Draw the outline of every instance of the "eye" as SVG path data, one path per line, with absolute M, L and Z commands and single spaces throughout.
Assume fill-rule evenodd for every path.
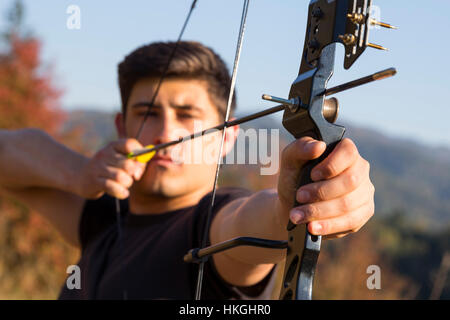
M 147 116 L 150 117 L 154 117 L 158 116 L 158 112 L 157 112 L 153 110 L 144 110 L 146 111 L 141 111 L 137 113 L 138 116 L 143 117 Z
M 179 114 L 178 116 L 183 119 L 190 119 L 194 118 L 194 115 L 187 113 L 181 113 L 183 114 Z

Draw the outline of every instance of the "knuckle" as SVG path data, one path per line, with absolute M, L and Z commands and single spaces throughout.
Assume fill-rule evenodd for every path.
M 326 194 L 325 187 L 322 185 L 320 185 L 316 188 L 315 192 L 316 196 L 318 199 L 319 200 L 326 200 Z
M 369 173 L 371 168 L 370 162 L 363 158 L 362 157 L 364 167 L 366 172 Z
M 114 185 L 112 181 L 110 179 L 106 179 L 105 181 L 104 179 L 104 187 L 108 193 L 109 192 L 110 192 L 114 190 Z
M 134 139 L 127 139 L 126 141 L 125 139 L 124 145 L 125 149 L 127 152 L 131 152 L 135 147 L 136 143 L 135 143 Z
M 362 227 L 356 227 L 358 228 L 354 228 L 350 230 L 351 233 L 355 233 L 359 232 Z
M 122 181 L 126 179 L 125 177 L 125 173 L 121 170 L 118 170 L 113 173 L 114 179 L 115 181 L 120 183 Z
M 349 154 L 358 154 L 358 152 L 357 148 L 355 144 L 352 140 L 348 138 L 344 138 L 342 141 L 342 145 L 344 150 Z
M 347 188 L 348 189 L 353 190 L 357 188 L 359 184 L 359 177 L 356 173 L 352 172 L 347 176 L 347 179 L 345 179 L 345 185 Z
M 354 215 L 352 221 L 352 223 L 349 229 L 353 231 L 351 232 L 357 232 L 362 229 L 363 225 L 364 227 L 365 222 L 367 222 L 368 218 L 367 218 L 363 215 Z
M 336 175 L 338 171 L 334 163 L 331 161 L 322 169 L 325 177 L 335 176 Z
M 126 160 L 123 162 L 123 166 L 122 166 L 125 171 L 130 174 L 135 170 L 135 165 L 133 160 Z
M 357 211 L 350 216 L 351 225 L 350 223 L 349 229 L 353 231 L 351 232 L 358 232 L 370 218 L 370 215 L 368 218 L 366 212 L 360 213 L 362 214 L 357 214 Z
M 347 196 L 344 196 L 341 200 L 341 207 L 344 212 L 347 212 L 351 210 L 352 206 L 353 203 L 351 198 Z
M 130 176 L 128 174 L 121 170 L 119 170 L 117 174 L 117 181 L 121 184 L 125 186 L 130 186 L 132 184 L 132 180 Z
M 346 159 L 351 159 L 351 161 L 358 159 L 358 157 L 360 157 L 358 150 L 356 146 L 353 142 L 353 141 L 347 138 L 343 140 L 344 144 L 343 145 L 343 149 L 342 151 Z
M 360 227 L 359 220 L 360 220 L 359 216 L 355 215 L 356 214 L 352 214 L 347 217 L 347 224 L 346 229 L 349 230 L 354 230 Z
M 318 210 L 317 206 L 310 204 L 312 205 L 307 205 L 304 207 L 304 211 L 307 218 L 310 219 L 315 219 L 319 218 L 320 213 L 319 212 L 319 208 Z
M 369 184 L 369 188 L 371 196 L 372 197 L 374 196 L 375 192 L 375 187 L 371 181 Z
M 132 187 L 131 186 L 133 183 L 133 179 L 131 179 L 128 175 L 127 177 L 122 183 L 122 185 L 126 188 Z
M 375 205 L 374 201 L 371 201 L 369 205 L 369 219 L 374 216 L 375 212 Z

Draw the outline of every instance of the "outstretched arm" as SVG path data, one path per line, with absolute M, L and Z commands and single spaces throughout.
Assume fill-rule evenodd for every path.
M 349 233 L 358 231 L 374 213 L 374 187 L 370 180 L 368 162 L 360 156 L 357 149 L 351 140 L 345 138 L 329 156 L 311 171 L 313 183 L 296 189 L 297 181 L 300 171 L 307 161 L 318 158 L 325 151 L 325 144 L 308 137 L 304 137 L 293 142 L 283 150 L 277 190 L 267 190 L 256 193 L 247 198 L 239 199 L 225 206 L 218 214 L 213 221 L 210 232 L 211 243 L 214 244 L 237 237 L 245 236 L 278 240 L 287 240 L 286 227 L 289 219 L 295 224 L 309 223 L 308 229 L 311 234 L 323 236 L 329 238 L 341 237 Z M 286 252 L 278 250 L 248 247 L 239 247 L 217 254 L 213 257 L 216 268 L 221 276 L 229 283 L 240 286 L 250 286 L 262 280 L 275 264 L 284 258 Z M 295 197 L 302 205 L 296 208 L 291 208 Z

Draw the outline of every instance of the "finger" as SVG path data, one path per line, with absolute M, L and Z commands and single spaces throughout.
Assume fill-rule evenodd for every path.
M 126 199 L 129 195 L 129 191 L 118 183 L 112 180 L 100 177 L 99 182 L 102 186 L 104 191 L 108 194 L 116 198 L 121 199 Z
M 329 219 L 347 215 L 357 209 L 372 201 L 372 193 L 367 191 L 370 188 L 362 187 L 351 192 L 340 198 L 303 205 L 292 209 L 290 213 L 290 217 L 293 223 L 297 224 L 320 220 Z
M 322 237 L 322 240 L 328 240 L 342 238 L 350 234 L 350 232 L 346 232 L 342 233 L 338 233 L 334 234 L 326 235 Z
M 123 139 L 119 140 L 115 146 L 115 150 L 121 154 L 125 155 L 125 158 L 120 158 L 118 163 L 119 167 L 125 170 L 137 180 L 140 180 L 146 168 L 146 164 L 138 161 L 135 159 L 128 159 L 126 156 L 127 155 L 132 152 L 138 150 L 145 148 L 138 140 L 131 138 L 127 139 Z
M 288 169 L 297 169 L 302 167 L 307 161 L 318 158 L 325 150 L 326 146 L 324 142 L 316 140 L 310 137 L 303 137 L 296 140 L 290 144 L 283 150 L 281 160 L 282 166 Z
M 356 161 L 359 156 L 358 150 L 352 140 L 346 138 L 341 141 L 335 148 L 328 157 L 325 158 L 322 162 L 315 166 L 311 173 L 311 177 L 313 181 L 318 181 L 331 178 L 337 176 L 349 167 Z
M 367 161 L 360 157 L 359 159 L 343 172 L 337 176 L 328 180 L 316 182 L 303 186 L 296 192 L 296 198 L 299 203 L 309 203 L 329 200 L 338 198 L 355 190 L 362 184 L 366 182 L 369 178 L 370 165 Z
M 146 164 L 144 163 L 139 162 L 133 159 L 129 159 L 125 156 L 122 155 L 118 153 L 116 153 L 114 157 L 110 157 L 106 162 L 108 166 L 114 167 L 120 169 L 121 169 L 126 172 L 131 176 L 133 176 L 135 180 L 139 180 L 142 176 L 145 170 Z
M 99 177 L 114 181 L 114 182 L 119 184 L 123 187 L 127 189 L 131 187 L 134 182 L 133 178 L 126 172 L 123 170 L 117 168 L 111 167 L 106 167 L 99 173 Z
M 344 233 L 351 233 L 359 231 L 362 226 L 368 221 L 373 214 L 374 209 L 372 201 L 371 202 L 353 211 L 346 215 L 330 219 L 314 221 L 309 223 L 307 227 L 309 232 L 314 235 L 328 235 Z
M 144 147 L 138 140 L 130 138 L 126 139 L 121 139 L 114 143 L 114 150 L 124 155 L 126 155 L 133 151 L 143 149 Z

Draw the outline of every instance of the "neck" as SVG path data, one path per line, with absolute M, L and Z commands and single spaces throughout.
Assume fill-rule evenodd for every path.
M 138 192 L 132 188 L 130 191 L 129 204 L 130 211 L 134 214 L 160 214 L 165 212 L 172 211 L 196 205 L 207 193 L 211 191 L 210 188 L 198 189 L 188 193 L 173 197 L 169 197 L 158 194 L 146 194 Z

